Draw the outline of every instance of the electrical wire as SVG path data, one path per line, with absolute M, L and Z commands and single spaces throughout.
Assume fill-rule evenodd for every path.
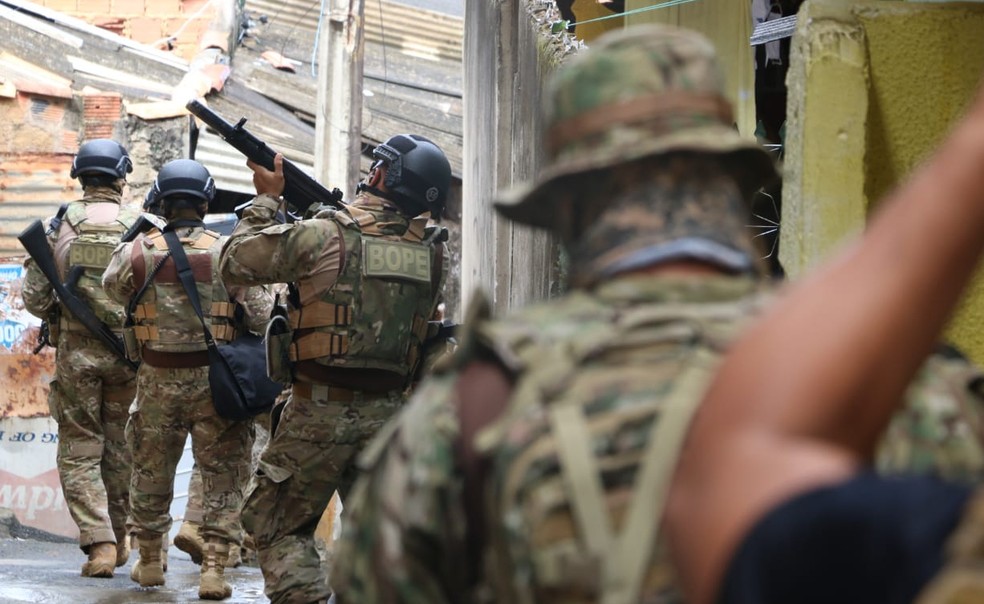
M 611 19 L 622 18 L 632 15 L 675 6 L 687 4 L 698 0 L 671 0 L 669 1 L 620 13 L 600 17 L 574 23 L 568 23 L 565 28 L 568 29 L 573 26 L 586 24 L 603 21 Z

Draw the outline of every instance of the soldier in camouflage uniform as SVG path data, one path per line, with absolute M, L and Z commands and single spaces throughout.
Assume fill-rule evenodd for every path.
M 261 455 L 242 514 L 243 527 L 254 539 L 265 582 L 265 592 L 275 604 L 323 602 L 330 594 L 315 544 L 314 531 L 335 490 L 344 498 L 355 475 L 354 458 L 371 436 L 403 403 L 404 393 L 415 371 L 429 322 L 438 305 L 446 271 L 445 229 L 428 225 L 429 216 L 439 217 L 450 185 L 451 169 L 445 154 L 429 140 L 415 135 L 396 135 L 373 150 L 375 161 L 352 203 L 340 208 L 323 208 L 308 219 L 288 224 L 276 224 L 283 189 L 282 158 L 277 157 L 275 173 L 250 163 L 258 195 L 245 210 L 222 255 L 222 275 L 227 282 L 241 284 L 290 283 L 287 324 L 292 332 L 268 339 L 275 349 L 267 352 L 281 381 L 293 383 L 289 400 L 273 412 L 271 439 Z
M 226 239 L 207 229 L 202 221 L 215 186 L 205 167 L 192 160 L 175 160 L 162 167 L 155 182 L 153 198 L 161 203 L 167 225 L 162 232 L 154 229 L 117 248 L 102 279 L 109 297 L 126 306 L 135 323 L 129 346 L 134 343 L 142 362 L 137 375 L 137 394 L 126 429 L 133 453 L 133 474 L 130 489 L 133 525 L 139 542 L 140 558 L 131 570 L 131 578 L 143 587 L 163 585 L 162 538 L 171 525 L 169 510 L 177 465 L 187 436 L 191 435 L 194 458 L 202 473 L 204 504 L 203 534 L 206 541 L 199 590 L 200 599 L 225 599 L 231 595 L 231 587 L 224 579 L 224 566 L 230 546 L 241 542 L 238 518 L 244 485 L 249 476 L 252 422 L 227 420 L 219 417 L 213 405 L 208 380 L 208 355 L 202 325 L 180 280 L 166 238 L 175 232 L 187 257 L 206 322 L 217 343 L 228 342 L 244 329 L 261 333 L 273 303 L 265 288 L 227 288 L 219 275 L 219 252 Z
M 768 154 L 736 134 L 711 43 L 698 34 L 665 26 L 647 26 L 610 33 L 557 72 L 547 94 L 547 164 L 538 182 L 498 202 L 498 211 L 512 220 L 551 230 L 569 251 L 571 293 L 492 322 L 481 302 L 469 309 L 458 354 L 421 385 L 406 408 L 369 446 L 359 462 L 369 474 L 355 484 L 331 580 L 340 603 L 592 602 L 619 603 L 680 601 L 659 528 L 660 511 L 689 415 L 696 408 L 719 357 L 742 326 L 767 301 L 768 280 L 747 226 L 748 202 L 755 191 L 777 174 Z
M 82 576 L 112 577 L 114 568 L 125 563 L 129 553 L 125 530 L 129 506 L 130 456 L 124 432 L 128 409 L 135 391 L 135 372 L 56 301 L 52 287 L 31 258 L 27 258 L 23 294 L 26 310 L 48 322 L 57 349 L 55 379 L 50 385 L 49 404 L 53 418 L 59 425 L 58 469 L 68 509 L 80 530 L 80 548 L 89 555 L 82 567 Z M 139 217 L 140 209 L 121 206 L 126 174 L 133 170 L 127 151 L 115 141 L 97 138 L 82 145 L 72 164 L 71 176 L 80 180 L 84 191 L 82 199 L 63 206 L 56 216 L 46 220 L 48 238 L 62 280 L 67 279 L 71 268 L 82 268 L 75 291 L 105 324 L 117 332 L 122 328 L 123 308 L 105 296 L 99 279 L 121 237 Z

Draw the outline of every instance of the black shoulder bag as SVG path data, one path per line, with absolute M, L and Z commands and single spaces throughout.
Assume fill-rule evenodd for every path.
M 262 338 L 248 332 L 239 336 L 230 343 L 217 345 L 205 321 L 196 285 L 188 259 L 177 235 L 171 228 L 165 228 L 164 237 L 176 267 L 178 276 L 202 325 L 209 358 L 209 381 L 213 404 L 219 416 L 231 420 L 242 420 L 269 410 L 284 386 L 267 377 L 265 348 Z

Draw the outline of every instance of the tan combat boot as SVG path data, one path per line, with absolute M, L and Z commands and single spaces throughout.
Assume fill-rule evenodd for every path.
M 109 542 L 101 542 L 90 546 L 88 554 L 88 561 L 84 563 L 82 567 L 81 576 L 86 577 L 113 578 L 114 573 L 114 569 L 117 565 L 117 551 L 116 544 Z
M 224 580 L 224 564 L 229 556 L 229 543 L 214 537 L 209 537 L 205 543 L 200 579 L 199 598 L 205 600 L 222 600 L 230 597 L 232 593 L 232 586 Z
M 185 520 L 182 524 L 178 533 L 174 539 L 174 545 L 179 549 L 189 554 L 193 562 L 200 565 L 202 563 L 203 555 L 204 541 L 200 534 L 201 524 Z
M 132 567 L 130 575 L 131 580 L 138 583 L 143 587 L 147 587 L 164 585 L 165 581 L 162 559 L 162 537 L 158 535 L 152 538 L 138 538 L 139 550 L 139 559 Z
M 235 568 L 241 566 L 243 562 L 241 551 L 241 547 L 233 544 L 230 547 L 229 554 L 224 564 L 225 568 Z
M 131 537 L 125 534 L 116 534 L 117 541 L 116 546 L 116 567 L 120 567 L 126 564 L 129 559 L 129 557 L 131 550 Z

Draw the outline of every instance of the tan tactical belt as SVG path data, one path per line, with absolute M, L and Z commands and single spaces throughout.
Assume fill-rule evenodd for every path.
M 305 382 L 295 382 L 292 386 L 292 390 L 293 396 L 313 400 L 345 402 L 353 402 L 356 398 L 356 391 L 324 385 Z
M 142 361 L 153 367 L 174 369 L 181 368 L 193 368 L 206 366 L 210 365 L 207 350 L 188 352 L 169 352 L 155 351 L 143 346 L 141 356 Z

